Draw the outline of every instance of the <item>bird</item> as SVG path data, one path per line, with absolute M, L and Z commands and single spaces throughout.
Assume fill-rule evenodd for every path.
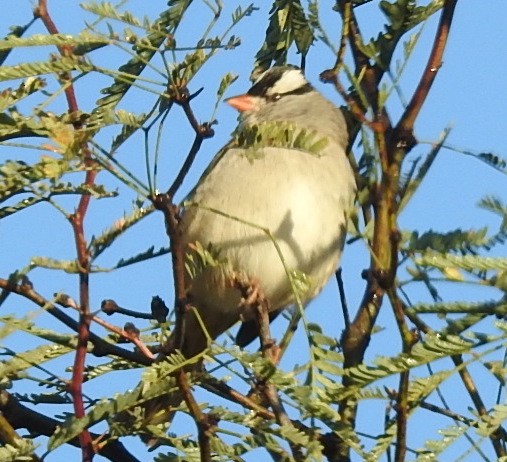
M 238 346 L 244 347 L 257 336 L 257 325 L 254 313 L 245 301 L 244 287 L 255 286 L 267 301 L 271 319 L 299 300 L 305 306 L 319 293 L 338 267 L 344 246 L 348 220 L 354 206 L 356 186 L 354 173 L 346 154 L 348 139 L 347 125 L 342 111 L 314 88 L 296 65 L 274 66 L 261 74 L 246 93 L 228 98 L 226 102 L 239 112 L 239 123 L 230 141 L 219 151 L 183 203 L 178 229 L 187 258 L 185 282 L 188 301 L 193 308 L 185 313 L 177 345 L 174 331 L 168 339 L 169 350 L 176 347 L 186 359 L 198 357 L 209 347 L 209 339 L 215 339 L 238 322 L 243 322 L 236 339 Z M 172 417 L 171 409 L 181 404 L 182 394 L 174 391 L 145 403 L 145 419 L 151 423 L 168 422 Z M 197 372 L 203 363 L 199 360 L 187 362 L 186 372 Z M 303 291 L 294 291 L 291 274 L 305 282 Z M 154 440 L 146 440 L 151 445 Z
M 260 75 L 246 93 L 229 98 L 225 101 L 239 112 L 239 124 L 231 140 L 215 157 L 185 201 L 179 228 L 194 271 L 186 276 L 187 296 L 195 311 L 187 312 L 180 349 L 186 358 L 195 356 L 207 348 L 209 338 L 214 339 L 239 321 L 243 322 L 236 339 L 238 345 L 243 347 L 257 336 L 257 326 L 253 312 L 244 302 L 244 292 L 237 282 L 256 285 L 268 301 L 271 320 L 287 307 L 295 304 L 298 295 L 304 306 L 319 293 L 338 267 L 345 241 L 348 218 L 352 210 L 356 193 L 355 177 L 346 153 L 348 138 L 347 126 L 342 111 L 313 87 L 297 66 L 286 65 L 273 67 Z M 305 282 L 305 292 L 296 295 L 289 274 L 299 275 Z

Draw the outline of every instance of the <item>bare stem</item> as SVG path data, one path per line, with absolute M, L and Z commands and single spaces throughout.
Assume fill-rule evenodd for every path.
M 89 306 L 89 277 L 88 272 L 90 259 L 87 248 L 83 223 L 91 196 L 82 194 L 75 213 L 69 217 L 74 233 L 78 261 L 81 269 L 79 275 L 80 311 L 78 334 L 78 339 L 70 388 L 73 398 L 75 417 L 84 417 L 86 413 L 83 400 L 82 387 L 86 357 L 86 352 L 90 331 Z M 64 72 L 59 75 L 62 82 L 67 101 L 69 114 L 75 114 L 79 110 L 70 72 Z M 47 6 L 47 0 L 39 0 L 38 5 L 35 10 L 35 15 L 41 19 L 50 34 L 58 34 L 59 32 L 49 13 Z M 95 452 L 88 430 L 84 430 L 80 436 L 83 462 L 91 462 Z M 90 168 L 86 171 L 85 184 L 89 186 L 93 185 L 98 171 Z M 87 146 L 83 145 L 84 160 L 86 167 L 90 167 L 94 164 Z M 62 56 L 68 56 L 72 54 L 73 48 L 67 45 L 62 45 L 57 47 Z M 77 130 L 81 128 L 81 124 L 76 121 L 73 126 Z
M 446 0 L 443 7 L 442 12 L 431 52 L 429 58 L 422 76 L 417 87 L 396 128 L 400 132 L 407 132 L 412 130 L 416 119 L 428 95 L 432 85 L 442 64 L 442 58 L 447 42 L 453 18 L 454 11 L 458 0 Z

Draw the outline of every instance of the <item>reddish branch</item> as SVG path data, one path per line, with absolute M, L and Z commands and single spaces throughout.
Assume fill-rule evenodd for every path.
M 396 128 L 401 133 L 412 130 L 416 119 L 428 95 L 433 83 L 442 64 L 442 58 L 447 42 L 457 0 L 447 0 L 444 4 L 441 16 L 430 56 L 422 76 L 416 89 Z
M 37 6 L 34 10 L 34 16 L 40 18 L 46 28 L 50 34 L 58 34 L 59 32 L 48 11 L 47 4 L 47 0 L 39 0 Z M 68 81 L 69 83 L 64 89 L 70 114 L 76 113 L 78 110 L 78 105 L 73 86 L 71 83 L 71 74 L 67 72 L 61 74 L 61 76 L 64 81 Z M 73 47 L 69 45 L 61 45 L 57 47 L 62 56 L 70 56 L 73 52 Z
M 52 303 L 37 292 L 33 288 L 30 284 L 20 284 L 0 278 L 0 289 L 22 296 L 36 304 L 74 331 L 78 333 L 80 325 L 72 318 L 59 309 Z M 116 356 L 132 362 L 144 365 L 150 365 L 153 361 L 142 355 L 126 350 L 106 341 L 102 338 L 91 332 L 88 340 L 94 347 L 91 353 L 98 357 L 109 356 Z
M 73 229 L 78 261 L 80 268 L 79 278 L 80 310 L 80 315 L 78 333 L 78 339 L 70 389 L 73 399 L 75 417 L 85 417 L 85 411 L 82 390 L 86 357 L 86 350 L 90 334 L 89 271 L 90 257 L 88 252 L 84 229 L 84 220 L 91 199 L 91 195 L 81 195 L 75 213 L 69 216 L 69 220 Z M 69 115 L 78 114 L 78 106 L 70 72 L 65 72 L 60 75 L 67 101 Z M 35 10 L 35 16 L 40 18 L 50 34 L 58 34 L 59 32 L 49 13 L 46 0 L 39 0 L 38 5 Z M 86 186 L 93 186 L 98 171 L 92 168 L 94 162 L 86 145 L 82 144 L 81 148 L 85 165 L 87 170 L 84 182 Z M 83 462 L 88 462 L 92 460 L 94 455 L 94 450 L 90 434 L 86 429 L 80 436 Z M 62 45 L 57 47 L 62 56 L 70 56 L 73 52 L 73 47 L 68 45 Z M 82 125 L 78 122 L 74 122 L 74 130 L 79 130 Z

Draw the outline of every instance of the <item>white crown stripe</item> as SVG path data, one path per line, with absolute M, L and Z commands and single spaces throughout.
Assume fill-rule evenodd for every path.
M 303 87 L 309 83 L 307 81 L 299 69 L 291 69 L 284 72 L 280 78 L 267 93 L 270 94 L 282 94 L 289 93 Z

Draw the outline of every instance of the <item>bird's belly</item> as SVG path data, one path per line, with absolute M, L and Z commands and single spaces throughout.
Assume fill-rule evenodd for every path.
M 204 248 L 211 244 L 211 253 L 217 257 L 215 263 L 201 268 L 189 283 L 191 296 L 205 318 L 205 311 L 229 313 L 234 323 L 241 314 L 240 293 L 234 286 L 238 280 L 256 283 L 268 299 L 273 310 L 295 302 L 297 293 L 303 304 L 317 294 L 336 268 L 340 257 L 346 230 L 346 215 L 352 203 L 354 191 L 349 165 L 343 152 L 333 153 L 320 157 L 300 151 L 264 148 L 260 157 L 252 160 L 240 155 L 240 151 L 231 150 L 220 162 L 220 179 L 214 177 L 215 169 L 201 182 L 195 192 L 192 206 L 187 207 L 182 220 L 182 229 L 187 243 L 199 242 Z

